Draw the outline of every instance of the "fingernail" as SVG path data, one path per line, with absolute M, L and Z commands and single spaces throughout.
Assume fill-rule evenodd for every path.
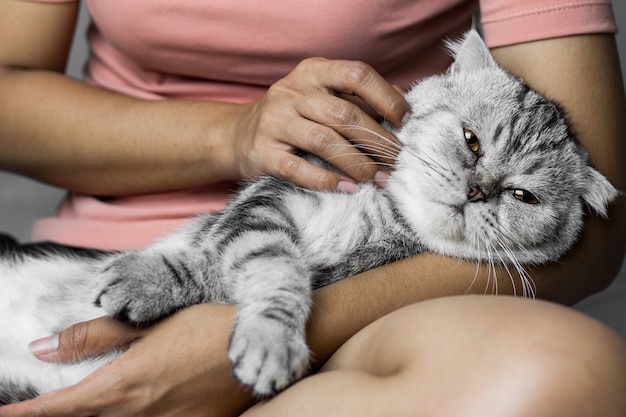
M 412 115 L 412 111 L 408 110 L 403 116 L 401 120 L 402 126 L 404 126 L 410 119 Z
M 357 192 L 358 191 L 358 187 L 355 183 L 348 181 L 340 181 L 337 186 L 336 191 L 348 194 L 353 194 Z
M 29 349 L 34 356 L 41 360 L 50 361 L 55 359 L 58 357 L 57 352 L 59 346 L 59 342 L 60 338 L 59 334 L 55 334 L 50 336 L 32 341 L 28 346 Z
M 374 182 L 381 188 L 385 188 L 387 186 L 389 179 L 389 175 L 387 172 L 383 171 L 377 171 L 374 178 Z

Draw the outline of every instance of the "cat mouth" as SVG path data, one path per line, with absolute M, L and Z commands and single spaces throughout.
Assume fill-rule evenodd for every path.
M 458 215 L 463 216 L 465 215 L 465 209 L 466 205 L 465 204 L 462 204 L 458 205 L 447 205 L 450 210 L 454 213 Z

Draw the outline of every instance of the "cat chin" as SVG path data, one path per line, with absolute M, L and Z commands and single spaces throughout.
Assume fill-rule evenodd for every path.
M 421 205 L 426 210 L 420 211 L 413 211 L 407 219 L 412 228 L 420 238 L 421 243 L 430 251 L 436 253 L 461 259 L 495 264 L 517 265 L 522 264 L 541 264 L 558 259 L 561 254 L 556 247 L 512 248 L 503 249 L 495 241 L 490 244 L 488 235 L 477 225 L 477 229 L 471 227 L 473 223 L 468 224 L 473 216 L 468 217 L 467 208 L 465 212 L 457 207 L 438 203 L 430 202 Z

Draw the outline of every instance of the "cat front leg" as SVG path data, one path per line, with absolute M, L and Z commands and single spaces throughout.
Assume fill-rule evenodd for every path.
M 138 324 L 148 324 L 159 320 L 186 306 L 201 303 L 203 291 L 198 280 L 193 277 L 191 260 L 186 259 L 187 253 L 160 253 L 150 250 L 142 251 L 125 253 L 117 258 L 104 268 L 99 278 L 100 282 L 96 291 L 95 305 L 104 309 L 107 314 L 120 320 Z
M 267 236 L 257 241 L 248 235 L 244 240 L 246 245 L 246 250 L 237 249 L 237 254 L 224 274 L 234 278 L 234 297 L 237 302 L 238 312 L 229 348 L 229 357 L 233 364 L 234 375 L 245 385 L 250 386 L 258 397 L 264 397 L 280 391 L 304 375 L 307 370 L 310 355 L 305 338 L 305 328 L 310 309 L 310 274 L 306 266 L 302 264 L 301 257 L 295 245 L 287 240 L 276 241 L 271 244 L 267 244 Z
M 125 252 L 117 256 L 101 271 L 95 294 L 95 304 L 103 308 L 112 317 L 137 324 L 148 324 L 159 320 L 187 306 L 209 301 L 221 302 L 223 290 L 213 278 L 214 272 L 215 256 L 209 244 L 200 247 L 193 244 L 192 233 L 193 229 L 189 226 L 188 230 L 183 229 L 152 246 L 142 250 Z

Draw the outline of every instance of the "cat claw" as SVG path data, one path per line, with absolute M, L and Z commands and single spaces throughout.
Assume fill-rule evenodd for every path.
M 147 256 L 143 253 L 129 252 L 115 259 L 101 272 L 96 290 L 95 305 L 103 308 L 107 314 L 122 321 L 138 324 L 148 324 L 157 321 L 179 309 L 178 302 L 180 298 L 176 296 L 175 289 L 169 284 L 171 272 L 159 257 Z
M 257 397 L 264 398 L 275 394 L 304 376 L 308 368 L 309 350 L 302 335 L 275 321 L 256 318 L 251 324 L 237 323 L 234 330 L 229 349 L 229 357 L 233 365 L 233 372 L 236 378 L 243 384 L 251 388 Z

